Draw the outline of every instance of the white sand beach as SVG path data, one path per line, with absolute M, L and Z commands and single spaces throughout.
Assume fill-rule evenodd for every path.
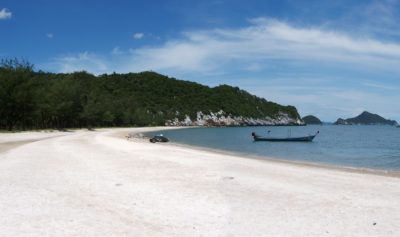
M 137 138 L 127 140 L 124 136 L 131 132 L 142 132 L 161 128 L 128 128 L 124 129 L 102 129 L 94 131 L 83 131 L 47 133 L 30 132 L 0 134 L 0 237 L 39 236 L 86 236 L 278 236 L 341 236 L 370 236 L 395 237 L 400 236 L 400 178 L 394 177 L 278 162 L 247 158 L 160 143 L 153 144 Z

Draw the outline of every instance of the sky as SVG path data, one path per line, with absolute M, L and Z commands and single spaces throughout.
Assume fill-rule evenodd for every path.
M 131 0 L 96 1 L 60 0 L 0 0 L 0 58 L 22 58 L 34 64 L 36 70 L 55 72 L 70 72 L 84 70 L 94 74 L 136 72 L 152 70 L 174 78 L 193 81 L 210 86 L 225 84 L 239 87 L 253 94 L 284 105 L 294 105 L 302 116 L 312 114 L 325 121 L 335 121 L 338 117 L 346 118 L 353 117 L 366 110 L 400 122 L 400 0 L 371 0 L 367 1 L 329 0 L 246 0 L 204 0 L 200 1 L 178 0 L 141 1 Z

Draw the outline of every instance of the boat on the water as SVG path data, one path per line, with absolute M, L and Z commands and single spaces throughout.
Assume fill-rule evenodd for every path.
M 287 137 L 281 138 L 277 137 L 273 137 L 265 136 L 267 137 L 260 136 L 253 132 L 252 133 L 252 134 L 254 141 L 262 141 L 281 142 L 311 142 L 319 133 L 319 131 L 318 131 L 313 135 L 309 135 L 301 137 Z

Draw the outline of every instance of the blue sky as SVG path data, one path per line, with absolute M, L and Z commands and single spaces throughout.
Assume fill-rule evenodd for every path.
M 175 78 L 194 81 L 211 86 L 226 84 L 236 86 L 272 101 L 296 106 L 301 115 L 313 114 L 326 121 L 333 121 L 340 117 L 352 117 L 366 110 L 400 121 L 400 25 L 400 0 L 362 1 L 316 1 L 254 0 L 162 1 L 115 1 L 0 0 L 0 58 L 15 57 L 24 58 L 35 64 L 35 68 L 55 72 L 67 72 L 84 70 L 97 74 L 116 72 L 133 72 L 152 70 Z

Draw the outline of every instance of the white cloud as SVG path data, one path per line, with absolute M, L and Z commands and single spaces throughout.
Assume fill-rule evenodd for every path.
M 243 70 L 261 70 L 269 60 L 288 60 L 302 63 L 307 62 L 318 63 L 323 62 L 335 64 L 358 66 L 362 68 L 371 67 L 381 70 L 392 70 L 399 71 L 400 55 L 400 44 L 383 42 L 372 38 L 352 37 L 351 35 L 332 31 L 328 31 L 317 28 L 295 27 L 280 21 L 263 18 L 257 18 L 249 21 L 251 25 L 247 27 L 235 29 L 219 29 L 183 32 L 183 38 L 175 40 L 170 40 L 159 46 L 130 49 L 123 53 L 119 48 L 115 48 L 112 53 L 124 55 L 119 59 L 114 57 L 112 61 L 105 61 L 104 64 L 112 64 L 119 60 L 118 67 L 111 70 L 120 71 L 165 70 L 176 72 L 197 72 L 226 71 L 225 66 L 234 64 L 242 66 Z M 139 39 L 143 37 L 144 33 L 135 33 L 134 38 Z
M 8 9 L 4 8 L 0 11 L 0 20 L 6 19 L 10 19 L 12 16 L 12 11 L 11 13 Z
M 52 33 L 48 33 L 47 32 L 46 37 L 52 39 L 54 36 L 54 34 Z
M 106 73 L 111 71 L 110 66 L 107 61 L 107 60 L 98 55 L 88 52 L 84 52 L 77 55 L 71 55 L 55 58 L 52 63 L 48 66 L 57 68 L 57 71 L 62 72 L 86 71 L 97 74 Z
M 240 63 L 248 60 L 253 64 L 267 59 L 272 60 L 276 59 L 304 61 L 305 60 L 322 61 L 337 63 L 352 63 L 356 65 L 388 68 L 397 70 L 400 59 L 400 45 L 396 43 L 385 43 L 373 39 L 352 37 L 346 34 L 330 31 L 326 31 L 316 28 L 297 28 L 283 22 L 261 18 L 251 20 L 252 25 L 246 28 L 234 29 L 219 29 L 204 31 L 193 31 L 184 33 L 184 39 L 169 41 L 158 47 L 136 49 L 132 56 L 133 69 L 150 69 L 159 70 L 170 69 L 184 71 L 206 71 L 222 69 L 226 63 Z
M 137 40 L 142 39 L 144 37 L 144 33 L 140 33 L 142 32 L 138 33 L 135 33 L 133 36 L 134 39 Z

